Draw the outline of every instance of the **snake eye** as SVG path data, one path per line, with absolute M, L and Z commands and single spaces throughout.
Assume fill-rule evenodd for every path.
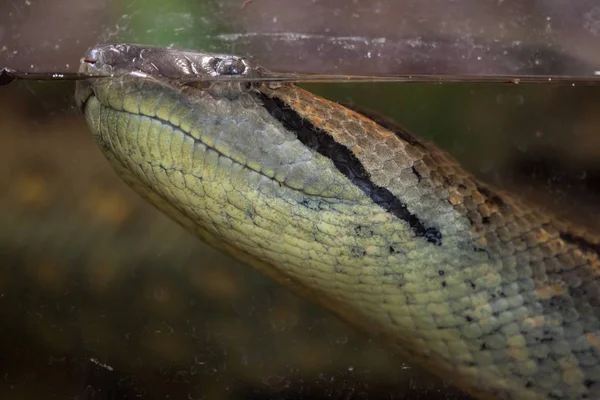
M 112 65 L 116 63 L 122 56 L 127 50 L 124 45 L 117 45 L 109 47 L 104 51 L 100 54 L 103 58 L 105 63 L 108 65 Z M 95 58 L 98 59 L 98 57 Z
M 243 74 L 246 70 L 246 66 L 242 59 L 235 57 L 228 57 L 226 58 L 216 59 L 215 66 L 215 72 L 219 75 L 239 75 Z

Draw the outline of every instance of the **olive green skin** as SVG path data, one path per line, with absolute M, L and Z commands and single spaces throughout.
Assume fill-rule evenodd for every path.
M 481 398 L 522 399 L 600 399 L 600 328 L 597 304 L 599 300 L 597 238 L 507 194 L 495 192 L 460 167 L 448 154 L 416 138 L 398 135 L 366 117 L 289 84 L 244 86 L 238 83 L 186 86 L 167 80 L 124 77 L 80 82 L 76 94 L 94 136 L 117 173 L 137 192 L 205 242 L 253 265 L 263 273 L 392 345 L 401 354 Z M 438 246 L 416 235 L 407 222 L 380 207 L 335 167 L 330 159 L 305 146 L 258 102 L 256 93 L 278 99 L 319 130 L 350 150 L 366 169 L 372 182 L 398 196 L 410 212 L 440 231 L 443 240 Z

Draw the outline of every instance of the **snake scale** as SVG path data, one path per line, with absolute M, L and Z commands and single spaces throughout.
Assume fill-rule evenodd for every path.
M 260 78 L 263 68 L 240 57 L 128 45 L 103 45 L 90 50 L 82 61 L 81 72 L 114 75 L 78 82 L 76 98 L 101 149 L 121 178 L 146 199 L 209 244 L 247 262 L 271 278 L 315 302 L 392 346 L 399 354 L 441 376 L 479 398 L 520 399 L 600 399 L 600 305 L 599 269 L 600 239 L 584 229 L 559 220 L 550 213 L 478 181 L 446 153 L 401 128 L 318 97 L 290 83 L 248 82 L 235 77 Z M 180 79 L 190 77 L 213 78 L 208 80 Z

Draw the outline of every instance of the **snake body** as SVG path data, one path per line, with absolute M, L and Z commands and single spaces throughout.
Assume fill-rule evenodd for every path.
M 143 54 L 144 47 L 110 46 L 92 50 L 83 64 L 82 71 L 128 72 L 111 78 L 97 78 L 78 84 L 76 98 L 100 147 L 118 174 L 139 194 L 209 244 L 246 261 L 270 277 L 323 306 L 394 347 L 397 352 L 481 398 L 522 399 L 600 399 L 600 334 L 599 239 L 585 230 L 560 221 L 551 214 L 479 182 L 445 152 L 386 121 L 375 120 L 289 84 L 230 81 L 184 83 L 158 64 L 157 53 Z M 185 69 L 211 76 L 243 74 L 247 70 L 259 71 L 242 59 L 205 55 L 198 64 L 186 54 Z

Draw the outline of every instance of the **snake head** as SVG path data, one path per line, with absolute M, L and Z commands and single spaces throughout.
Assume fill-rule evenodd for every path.
M 193 79 L 198 80 L 223 76 L 231 77 L 236 76 L 247 78 L 260 77 L 266 70 L 246 58 L 234 55 L 199 52 L 159 47 L 130 44 L 103 44 L 89 49 L 81 61 L 80 71 L 91 75 L 110 76 L 117 74 L 135 74 L 185 80 Z
M 129 76 L 162 80 L 181 85 L 192 82 L 212 81 L 217 80 L 221 77 L 227 80 L 243 80 L 259 78 L 270 72 L 259 65 L 246 58 L 234 55 L 200 52 L 159 47 L 131 44 L 102 44 L 88 49 L 81 61 L 79 72 L 86 74 L 92 79 L 117 77 L 131 75 Z M 93 92 L 93 85 L 88 81 L 79 81 L 76 97 L 78 106 L 81 110 L 86 101 Z

